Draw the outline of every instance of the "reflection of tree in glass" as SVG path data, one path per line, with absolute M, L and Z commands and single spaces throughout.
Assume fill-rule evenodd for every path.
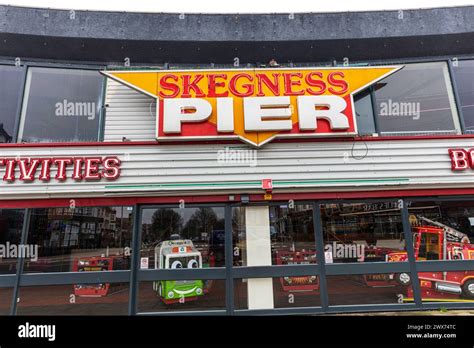
M 156 210 L 152 216 L 151 230 L 150 236 L 146 237 L 147 241 L 152 242 L 156 242 L 159 240 L 164 240 L 168 239 L 173 234 L 180 234 L 181 228 L 182 230 L 183 220 L 179 213 L 172 209 L 168 208 L 162 208 Z
M 202 232 L 207 233 L 208 238 L 213 230 L 217 228 L 215 225 L 219 221 L 213 209 L 208 207 L 202 207 L 195 211 L 185 225 L 183 229 L 183 237 L 191 239 L 198 237 L 199 240 Z

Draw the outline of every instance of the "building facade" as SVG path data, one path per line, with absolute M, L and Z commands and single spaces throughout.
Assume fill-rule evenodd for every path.
M 473 308 L 474 296 L 474 7 L 355 13 L 253 15 L 139 14 L 1 7 L 0 90 L 0 314 L 96 315 L 183 314 L 290 314 L 414 310 L 434 308 Z

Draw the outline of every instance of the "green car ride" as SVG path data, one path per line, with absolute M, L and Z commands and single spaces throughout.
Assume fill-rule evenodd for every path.
M 202 258 L 201 254 L 194 246 L 191 240 L 184 240 L 171 240 L 163 241 L 155 247 L 155 269 L 163 269 L 202 268 Z M 167 304 L 180 302 L 186 299 L 187 301 L 196 299 L 204 294 L 204 282 L 201 280 L 162 280 L 153 282 L 153 288 L 163 302 Z

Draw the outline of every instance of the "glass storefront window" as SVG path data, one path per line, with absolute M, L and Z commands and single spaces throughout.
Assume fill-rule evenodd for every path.
M 382 135 L 411 135 L 434 134 L 460 134 L 460 126 L 448 69 L 446 62 L 432 62 L 428 63 L 404 64 L 403 68 L 392 75 L 382 80 L 375 85 L 375 92 L 376 106 L 379 128 Z
M 71 208 L 67 207 L 40 209 L 32 209 L 27 243 L 29 248 L 33 250 L 37 247 L 37 258 L 25 258 L 24 273 L 51 272 L 70 272 L 123 270 L 130 269 L 132 226 L 132 218 L 133 208 L 125 206 L 115 207 L 87 207 Z
M 225 267 L 225 228 L 224 207 L 215 207 L 204 206 L 184 208 L 145 208 L 142 212 L 141 230 L 142 234 L 140 266 L 140 270 L 165 269 L 175 270 L 220 267 Z M 151 312 L 179 310 L 200 310 L 225 309 L 225 281 L 221 280 L 189 279 L 187 280 L 158 280 L 139 283 L 138 308 L 139 312 Z
M 21 235 L 23 224 L 24 214 L 24 210 L 16 209 L 0 209 L 0 243 L 2 251 L 2 255 L 0 255 L 0 274 L 15 274 L 16 270 L 17 260 L 20 255 L 17 253 L 22 249 L 17 247 L 19 247 L 21 239 Z
M 142 232 L 142 247 L 141 251 L 142 269 L 166 269 L 221 267 L 225 266 L 225 232 L 224 207 L 200 207 L 196 208 L 143 208 L 141 228 Z
M 409 203 L 409 218 L 413 235 L 415 256 L 418 262 L 431 261 L 474 260 L 474 202 L 470 201 L 413 201 Z M 418 273 L 423 301 L 431 302 L 456 301 L 474 301 L 474 270 L 440 271 Z
M 313 204 L 290 204 L 263 206 L 253 206 L 235 207 L 232 212 L 233 248 L 234 266 L 263 266 L 308 265 L 317 263 L 313 218 Z M 305 276 L 292 276 L 273 278 L 261 278 L 237 279 L 234 283 L 236 307 L 247 309 L 265 309 L 290 306 L 317 306 L 319 299 L 319 280 L 317 276 L 309 275 Z
M 270 310 L 274 308 L 321 307 L 321 281 L 318 275 L 315 234 L 313 216 L 314 202 L 261 204 L 231 207 L 233 265 L 240 274 L 233 281 L 233 302 L 236 310 Z M 194 269 L 219 266 L 221 273 L 225 265 L 225 206 L 202 206 L 184 208 L 144 207 L 141 213 L 141 247 L 136 251 L 139 257 L 139 276 L 136 301 L 138 313 L 188 311 L 225 310 L 227 302 L 226 279 L 214 280 L 195 275 Z M 409 268 L 401 214 L 402 200 L 356 202 L 352 201 L 319 202 L 326 271 L 335 263 L 379 262 L 379 266 L 366 274 L 325 276 L 329 306 L 345 306 L 414 303 L 413 276 Z M 29 274 L 39 272 L 83 272 L 130 270 L 133 208 L 125 206 L 110 207 L 50 208 L 32 209 L 26 247 L 33 254 L 24 256 L 24 273 Z M 416 261 L 474 260 L 474 201 L 413 199 L 403 202 L 407 208 Z M 73 279 L 69 285 L 20 285 L 16 313 L 26 315 L 127 315 L 130 283 L 84 284 Z M 448 302 L 470 303 L 474 300 L 474 271 L 461 265 L 459 271 L 444 271 L 440 262 L 438 271 L 418 272 L 422 301 L 431 303 Z M 19 244 L 24 214 L 22 209 L 0 209 L 0 245 Z M 306 265 L 303 275 L 271 276 L 262 269 L 258 274 L 247 275 L 244 267 L 267 266 L 281 270 L 283 265 Z M 165 280 L 149 276 L 159 269 L 175 270 L 177 274 L 186 268 L 185 280 Z M 9 314 L 13 293 L 11 287 L 0 288 L 0 314 Z M 0 275 L 16 273 L 16 258 L 0 258 Z M 384 262 L 404 262 L 405 270 L 388 273 Z
M 395 274 L 366 274 L 362 275 L 349 275 L 327 276 L 327 283 L 329 306 L 344 305 L 351 305 L 409 303 L 413 302 L 413 292 L 411 283 L 403 284 L 394 280 L 396 276 Z M 402 273 L 402 277 L 412 278 L 406 273 Z
M 99 124 L 103 76 L 97 71 L 89 70 L 46 68 L 33 67 L 28 69 L 19 135 L 20 142 L 74 142 L 97 141 L 99 134 Z
M 409 217 L 413 235 L 415 252 L 418 261 L 433 260 L 464 260 L 474 259 L 474 202 L 468 201 L 420 201 L 418 202 L 409 202 Z
M 90 284 L 60 285 L 36 286 L 22 286 L 19 290 L 19 298 L 17 306 L 17 315 L 128 315 L 129 287 L 129 283 L 108 283 L 106 284 Z
M 316 252 L 313 219 L 313 204 L 283 204 L 278 206 L 260 207 L 241 207 L 233 209 L 234 265 L 247 266 L 262 262 L 271 265 L 304 264 L 311 264 L 316 263 Z
M 393 261 L 400 258 L 406 259 L 406 248 L 400 209 L 397 201 L 383 201 L 379 202 L 353 203 L 330 203 L 321 205 L 321 214 L 326 263 L 371 262 L 378 262 Z
M 457 88 L 463 116 L 466 134 L 474 134 L 474 60 L 460 60 L 453 64 L 453 70 L 456 81 Z
M 23 68 L 12 66 L 0 65 L 0 143 L 8 143 L 14 141 L 15 124 L 17 119 L 18 103 L 21 94 L 22 84 Z
M 315 275 L 306 275 L 302 276 L 291 276 L 272 278 L 271 287 L 273 295 L 260 297 L 249 295 L 248 283 L 250 279 L 234 279 L 234 302 L 236 310 L 243 309 L 259 309 L 282 308 L 315 307 L 321 305 L 319 289 L 319 277 Z M 265 282 L 265 279 L 254 278 L 250 281 L 261 281 Z

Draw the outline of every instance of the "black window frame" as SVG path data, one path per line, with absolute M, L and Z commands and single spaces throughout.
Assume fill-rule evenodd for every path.
M 265 314 L 318 314 L 325 313 L 423 310 L 439 308 L 439 303 L 422 302 L 418 279 L 418 272 L 434 272 L 467 270 L 474 269 L 474 260 L 416 261 L 414 256 L 413 237 L 409 222 L 408 201 L 453 200 L 474 200 L 474 196 L 432 197 L 420 197 L 378 198 L 366 199 L 294 200 L 295 204 L 313 204 L 313 222 L 315 226 L 315 240 L 318 263 L 305 265 L 263 266 L 233 266 L 232 208 L 243 206 L 266 206 L 287 204 L 287 201 L 275 201 L 244 204 L 240 202 L 228 203 L 217 203 L 190 204 L 185 207 L 219 206 L 225 208 L 225 246 L 226 258 L 225 267 L 201 269 L 140 270 L 141 218 L 143 209 L 168 207 L 179 208 L 179 204 L 135 204 L 133 213 L 132 262 L 130 270 L 105 271 L 101 272 L 72 272 L 29 274 L 22 274 L 24 259 L 18 258 L 17 274 L 11 275 L 0 275 L 0 288 L 14 288 L 12 299 L 11 314 L 15 316 L 19 288 L 25 286 L 80 284 L 91 284 L 99 282 L 118 283 L 128 283 L 129 289 L 128 315 L 242 315 Z M 409 262 L 390 262 L 325 264 L 322 227 L 320 209 L 320 204 L 337 203 L 373 203 L 380 202 L 396 202 L 402 205 L 401 212 Z M 218 279 L 226 281 L 226 307 L 221 310 L 205 310 L 137 313 L 138 287 L 139 281 L 154 280 L 162 280 L 197 279 Z M 242 309 L 234 310 L 234 279 L 249 278 L 267 278 L 287 276 L 299 276 L 308 274 L 319 276 L 320 286 L 320 306 L 299 308 L 281 308 L 254 310 Z M 326 276 L 343 275 L 394 273 L 395 272 L 407 272 L 412 273 L 414 297 L 414 303 L 405 303 L 362 305 L 329 305 Z M 442 308 L 474 309 L 474 303 L 456 302 L 442 302 Z M 31 208 L 25 208 L 21 244 L 26 244 Z
M 439 62 L 444 62 L 447 64 L 448 72 L 453 94 L 455 107 L 456 108 L 459 125 L 460 134 L 444 135 L 445 136 L 458 137 L 464 135 L 470 136 L 474 135 L 473 133 L 467 133 L 465 129 L 464 117 L 461 106 L 459 95 L 459 91 L 456 82 L 456 78 L 453 69 L 453 61 L 474 60 L 474 56 L 470 55 L 460 55 L 458 56 L 442 56 L 428 57 L 406 58 L 368 61 L 359 61 L 351 62 L 347 65 L 339 64 L 335 61 L 333 63 L 333 67 L 348 66 L 364 66 L 397 65 L 422 63 Z M 375 133 L 381 137 L 391 137 L 383 134 L 382 133 L 379 126 L 374 87 L 369 87 L 372 102 L 375 128 Z M 412 137 L 420 137 L 420 135 L 412 135 Z M 406 137 L 410 137 L 408 134 Z
M 22 74 L 20 83 L 20 88 L 19 93 L 17 97 L 16 111 L 14 120 L 14 124 L 12 138 L 10 144 L 18 143 L 18 139 L 19 121 L 20 121 L 23 97 L 26 81 L 27 72 L 27 68 L 26 63 L 21 60 L 18 61 L 18 63 L 14 60 L 15 61 L 1 60 L 0 58 L 0 65 L 3 66 L 17 67 L 21 69 Z M 0 147 L 2 144 L 0 142 Z
M 69 62 L 47 62 L 39 61 L 21 60 L 20 58 L 20 65 L 23 69 L 22 84 L 18 98 L 17 111 L 15 122 L 14 135 L 11 143 L 19 143 L 19 133 L 21 122 L 22 111 L 25 97 L 28 69 L 37 67 L 42 68 L 48 68 L 80 70 L 91 70 L 99 72 L 106 69 L 108 67 L 103 64 L 93 63 L 89 64 Z M 99 96 L 99 111 L 100 109 L 96 142 L 102 142 L 104 137 L 105 117 L 105 104 L 107 80 L 104 76 L 102 80 L 101 92 Z M 0 65 L 15 65 L 15 63 L 10 60 L 0 60 Z
M 474 131 L 468 132 L 466 128 L 465 123 L 464 116 L 461 103 L 459 89 L 457 82 L 456 75 L 454 71 L 456 68 L 454 61 L 458 62 L 463 61 L 474 61 L 474 56 L 464 56 L 462 57 L 455 57 L 448 60 L 448 66 L 452 84 L 453 88 L 456 105 L 460 119 L 460 123 L 462 131 L 462 134 L 469 135 L 474 135 Z

